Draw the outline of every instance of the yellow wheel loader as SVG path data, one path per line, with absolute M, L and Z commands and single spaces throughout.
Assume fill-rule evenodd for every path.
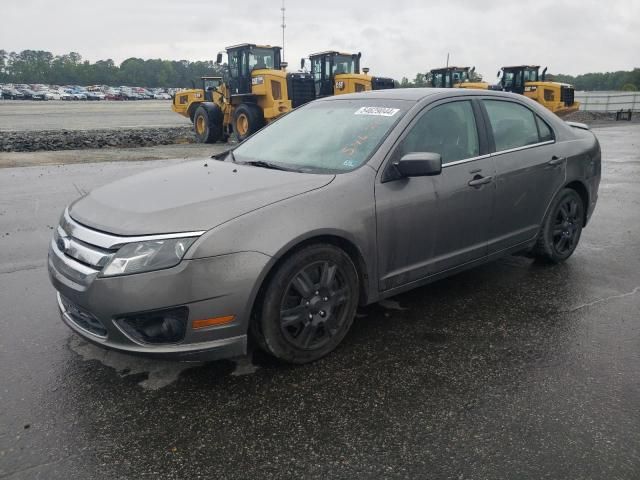
M 475 71 L 475 67 L 471 68 L 467 67 L 457 67 L 451 66 L 432 70 L 431 71 L 431 86 L 434 88 L 460 88 L 483 89 L 490 89 L 489 84 L 485 82 L 473 82 L 469 80 Z
M 281 48 L 246 43 L 225 48 L 228 58 L 225 78 L 215 77 L 202 77 L 202 89 L 194 89 L 177 92 L 173 100 L 172 110 L 192 120 L 198 143 L 214 143 L 219 140 L 225 141 L 233 132 L 241 142 L 270 122 L 292 109 L 292 100 L 289 95 L 289 87 L 299 90 L 310 89 L 312 78 L 307 74 L 288 74 L 283 70 L 286 65 L 281 62 Z M 218 54 L 216 63 L 222 64 L 222 54 Z
M 360 73 L 360 65 L 361 53 L 356 54 L 342 53 L 335 51 L 326 51 L 310 55 L 311 71 L 315 86 L 315 98 L 365 91 L 395 88 L 394 79 L 381 77 L 368 76 L 369 68 L 362 69 L 363 73 Z M 301 61 L 301 69 L 305 67 L 304 57 Z
M 523 65 L 517 66 L 503 67 L 497 76 L 501 78 L 500 85 L 502 90 L 522 94 L 536 101 L 558 115 L 562 116 L 578 110 L 580 104 L 574 100 L 575 89 L 572 85 L 557 82 L 545 81 L 546 73 L 546 67 L 540 76 L 539 73 L 540 66 Z

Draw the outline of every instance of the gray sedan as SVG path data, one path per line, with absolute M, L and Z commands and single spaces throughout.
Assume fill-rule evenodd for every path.
M 601 167 L 600 143 L 585 125 L 566 123 L 527 98 L 506 93 L 457 89 L 410 89 L 376 91 L 323 99 L 297 109 L 217 158 L 190 162 L 142 173 L 92 191 L 66 208 L 49 248 L 49 271 L 64 322 L 78 334 L 96 344 L 126 352 L 184 359 L 212 359 L 244 355 L 250 343 L 286 362 L 301 363 L 317 360 L 337 347 L 349 331 L 357 308 L 509 254 L 524 254 L 548 262 L 562 262 L 571 256 L 596 205 Z

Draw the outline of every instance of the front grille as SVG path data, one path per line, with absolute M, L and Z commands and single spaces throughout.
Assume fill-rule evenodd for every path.
M 566 106 L 570 106 L 574 104 L 574 94 L 575 92 L 573 87 L 567 86 L 561 86 L 561 100 L 565 105 Z
M 79 328 L 99 337 L 106 338 L 107 334 L 107 331 L 102 322 L 90 313 L 74 304 L 63 296 L 60 296 L 60 301 L 66 317 L 79 327 Z
M 287 75 L 287 83 L 289 95 L 293 108 L 303 105 L 315 99 L 315 84 L 311 75 L 302 73 L 291 73 Z
M 390 78 L 380 77 L 372 77 L 372 89 L 374 90 L 391 89 L 395 88 L 395 84 L 394 80 Z
M 87 243 L 79 239 L 74 237 L 72 232 L 65 229 L 63 224 L 55 232 L 54 237 L 57 247 L 64 255 L 77 261 L 87 266 L 100 271 L 112 258 L 116 250 L 102 248 L 92 244 Z

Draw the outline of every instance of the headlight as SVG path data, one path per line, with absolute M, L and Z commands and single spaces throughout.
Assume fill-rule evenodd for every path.
M 121 247 L 102 271 L 101 276 L 113 276 L 139 273 L 163 269 L 172 267 L 176 265 L 181 261 L 189 247 L 193 244 L 197 237 L 184 238 L 147 241 L 127 244 Z
M 257 76 L 252 78 L 252 85 L 260 85 L 264 84 L 264 76 Z

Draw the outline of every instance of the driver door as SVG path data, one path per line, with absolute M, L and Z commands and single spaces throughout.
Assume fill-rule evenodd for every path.
M 385 173 L 377 184 L 375 193 L 377 222 L 379 285 L 381 291 L 393 289 L 485 257 L 488 249 L 488 238 L 495 194 L 493 179 L 495 172 L 493 160 L 489 155 L 484 130 L 477 129 L 482 120 L 479 108 L 469 99 L 442 102 L 417 115 L 389 157 L 384 171 L 395 168 L 392 164 L 407 153 L 420 152 L 440 153 L 443 165 L 440 176 L 403 178 L 385 181 Z

